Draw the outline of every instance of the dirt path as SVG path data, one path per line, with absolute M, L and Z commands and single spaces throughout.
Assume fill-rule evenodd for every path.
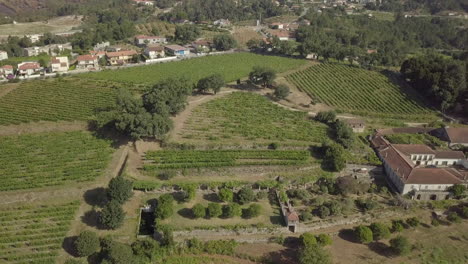
M 0 136 L 8 136 L 15 135 L 28 134 L 48 132 L 60 132 L 81 131 L 88 130 L 88 123 L 84 121 L 61 121 L 57 122 L 43 121 L 38 122 L 30 123 L 25 123 L 17 125 L 0 126 Z

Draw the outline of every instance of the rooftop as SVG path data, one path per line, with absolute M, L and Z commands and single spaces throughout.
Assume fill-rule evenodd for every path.
M 468 143 L 468 127 L 463 127 L 465 128 L 445 128 L 445 130 L 449 139 L 450 142 L 453 143 Z

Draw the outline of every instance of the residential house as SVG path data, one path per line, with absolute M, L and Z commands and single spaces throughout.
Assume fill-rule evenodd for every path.
M 468 163 L 462 151 L 435 151 L 425 145 L 417 144 L 391 144 L 382 136 L 375 136 L 371 141 L 372 146 L 376 149 L 377 154 L 382 161 L 388 181 L 395 190 L 403 195 L 407 194 L 411 195 L 413 199 L 422 200 L 440 200 L 450 198 L 449 188 L 455 184 L 468 184 Z
M 107 52 L 106 55 L 107 60 L 108 64 L 112 66 L 119 65 L 124 65 L 132 62 L 133 59 L 135 55 L 139 55 L 138 54 L 135 50 L 122 50 L 124 51 L 112 52 Z
M 77 67 L 75 68 L 83 70 L 85 69 L 90 70 L 95 70 L 99 69 L 99 59 L 97 56 L 89 55 L 81 55 L 77 57 Z
M 154 6 L 154 1 L 144 0 L 132 0 L 135 4 L 149 6 Z
M 446 128 L 437 129 L 430 134 L 432 134 L 437 136 L 441 139 L 448 142 L 449 146 L 451 147 L 457 145 L 459 145 L 468 146 L 468 128 L 466 127 L 461 127 L 457 128 L 453 127 L 444 127 Z
M 5 51 L 0 50 L 0 61 L 3 60 L 9 59 L 8 58 L 8 53 Z
M 25 62 L 18 64 L 17 73 L 18 76 L 28 76 L 37 74 L 41 74 L 40 73 L 43 69 L 38 62 Z
M 68 57 L 53 57 L 51 60 L 51 67 L 50 67 L 52 72 L 60 73 L 63 72 L 67 72 L 69 68 L 69 62 Z
M 98 43 L 95 45 L 94 44 L 93 50 L 96 51 L 101 51 L 105 49 L 106 47 L 110 46 L 110 42 L 106 41 L 108 42 L 104 42 Z
M 299 222 L 299 216 L 298 214 L 293 207 L 290 202 L 289 199 L 286 201 L 281 201 L 281 199 L 278 191 L 276 191 L 277 198 L 281 208 L 281 212 L 283 216 L 284 221 L 289 230 L 295 233 L 297 229 Z
M 227 19 L 220 19 L 215 21 L 212 23 L 216 26 L 223 27 L 227 27 L 231 25 L 231 22 Z
M 364 132 L 365 128 L 365 121 L 361 119 L 344 119 L 343 121 L 356 133 L 360 133 Z
M 142 46 L 154 44 L 163 44 L 167 43 L 167 39 L 165 37 L 159 36 L 155 36 L 137 35 L 139 36 L 135 36 L 135 44 L 138 46 Z
M 150 46 L 144 49 L 144 55 L 150 59 L 154 59 L 161 58 L 165 57 L 165 51 L 163 46 Z
M 169 45 L 165 46 L 165 52 L 170 55 L 177 56 L 186 56 L 190 54 L 190 50 L 189 49 L 179 45 Z
M 278 37 L 279 40 L 284 41 L 291 40 L 295 40 L 295 37 L 293 32 L 285 30 L 270 30 L 269 33 L 271 37 Z
M 25 56 L 37 56 L 43 53 L 54 56 L 58 55 L 65 50 L 72 50 L 72 46 L 69 42 L 64 44 L 53 44 L 39 47 L 37 46 L 23 49 Z
M 284 29 L 284 24 L 279 22 L 275 22 L 270 24 L 270 28 L 275 29 Z
M 2 76 L 6 78 L 8 78 L 10 76 L 14 76 L 14 69 L 12 65 L 5 65 L 0 67 L 0 76 Z
M 89 51 L 90 55 L 95 56 L 99 57 L 97 58 L 100 59 L 102 58 L 105 57 L 106 53 L 105 51 L 93 51 L 95 50 L 91 51 L 90 52 Z
M 30 39 L 31 43 L 34 43 L 39 41 L 42 36 L 43 38 L 43 35 L 41 34 L 32 34 L 30 35 L 26 35 L 26 37 Z
M 198 40 L 194 42 L 193 41 L 192 46 L 196 52 L 209 52 L 213 46 L 212 42 L 205 40 Z

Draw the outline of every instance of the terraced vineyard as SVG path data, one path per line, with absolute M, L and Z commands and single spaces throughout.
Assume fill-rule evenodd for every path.
M 109 106 L 114 102 L 115 90 L 105 83 L 101 82 L 82 81 L 75 78 L 68 78 L 61 80 L 48 80 L 25 82 L 20 83 L 17 88 L 4 96 L 0 98 L 0 125 L 16 124 L 37 121 L 79 120 L 88 120 L 95 112 L 96 108 L 103 108 Z
M 434 116 L 434 112 L 424 106 L 424 104 L 415 100 L 414 91 L 399 86 L 395 84 L 387 77 L 379 72 L 366 70 L 344 65 L 336 64 L 320 64 L 299 72 L 289 75 L 287 80 L 316 100 L 334 107 L 338 110 L 364 116 L 417 119 L 429 119 Z
M 109 141 L 95 138 L 90 133 L 78 132 L 71 132 L 67 133 L 56 133 L 40 134 L 5 137 L 0 137 L 0 191 L 35 188 L 40 187 L 49 186 L 88 181 L 94 179 L 101 174 L 110 159 L 112 151 Z
M 145 157 L 148 164 L 144 165 L 144 170 L 151 171 L 165 169 L 207 168 L 210 167 L 248 166 L 253 165 L 295 165 L 304 164 L 310 156 L 309 151 L 283 150 L 165 150 L 161 151 L 148 152 Z
M 268 144 L 272 142 L 277 142 L 283 145 L 309 145 L 313 142 L 320 142 L 327 137 L 327 127 L 323 124 L 310 120 L 305 112 L 296 112 L 285 109 L 272 103 L 264 97 L 256 94 L 240 92 L 236 92 L 218 99 L 205 103 L 195 109 L 187 121 L 180 133 L 180 141 L 206 145 L 209 142 L 224 144 L 240 144 L 244 141 L 253 141 L 258 144 Z
M 24 264 L 29 263 L 54 263 L 70 225 L 70 221 L 74 218 L 75 213 L 79 205 L 78 201 L 65 203 L 41 205 L 26 205 L 18 206 L 0 207 L 0 263 Z
M 80 77 L 85 78 L 99 79 L 129 83 L 147 83 L 152 84 L 166 78 L 179 78 L 183 76 L 191 81 L 195 82 L 202 78 L 214 73 L 220 73 L 228 83 L 240 78 L 247 77 L 253 66 L 273 66 L 279 72 L 285 71 L 302 65 L 307 61 L 303 60 L 271 56 L 261 55 L 250 53 L 236 53 L 234 54 L 220 55 L 197 58 L 182 61 L 151 65 L 139 67 L 134 67 L 116 71 L 105 71 L 87 74 Z

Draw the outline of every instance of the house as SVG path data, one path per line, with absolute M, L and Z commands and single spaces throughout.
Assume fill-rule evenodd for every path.
M 148 57 L 150 59 L 154 59 L 161 58 L 165 57 L 165 51 L 163 46 L 150 46 L 144 49 L 144 55 Z
M 343 121 L 350 127 L 352 128 L 353 132 L 357 133 L 361 133 L 364 132 L 365 128 L 365 121 L 361 119 L 344 119 Z
M 271 36 L 272 37 L 278 37 L 279 40 L 284 41 L 291 40 L 295 40 L 295 38 L 294 33 L 286 30 L 270 30 L 269 33 Z
M 39 74 L 43 69 L 38 62 L 24 62 L 19 64 L 18 63 L 17 74 L 19 76 L 28 76 L 36 74 Z
M 193 47 L 195 51 L 200 52 L 209 52 L 211 49 L 213 45 L 212 42 L 205 40 L 199 40 L 192 43 L 192 47 Z
M 283 216 L 284 221 L 289 230 L 295 233 L 297 229 L 299 222 L 299 216 L 298 214 L 293 207 L 290 202 L 289 199 L 285 202 L 281 201 L 280 196 L 278 191 L 276 191 L 277 198 L 281 208 L 281 212 Z
M 231 22 L 227 19 L 220 19 L 215 21 L 214 20 L 213 25 L 221 27 L 227 27 L 231 25 Z
M 106 41 L 108 42 L 104 42 L 98 43 L 95 45 L 94 44 L 93 50 L 95 51 L 99 51 L 103 50 L 107 47 L 110 46 L 110 42 Z
M 305 26 L 310 26 L 311 22 L 310 21 L 306 19 L 303 19 L 297 22 L 299 23 L 297 24 Z
M 377 50 L 375 49 L 367 49 L 366 53 L 368 54 L 372 54 L 377 53 Z
M 122 50 L 124 51 L 112 52 L 107 52 L 106 55 L 107 60 L 108 64 L 112 66 L 119 65 L 124 65 L 132 62 L 135 55 L 139 55 L 138 54 L 135 50 Z
M 0 76 L 2 76 L 6 78 L 8 78 L 10 76 L 14 76 L 14 69 L 12 65 L 5 65 L 0 67 Z
M 42 36 L 43 38 L 43 35 L 41 34 L 32 34 L 30 35 L 26 35 L 26 37 L 30 39 L 31 43 L 34 43 L 39 41 Z
M 91 51 L 90 52 L 89 51 L 90 55 L 95 56 L 99 57 L 97 58 L 100 59 L 102 58 L 105 57 L 106 53 L 105 51 L 93 51 L 95 50 Z
M 138 46 L 142 46 L 152 44 L 163 44 L 167 43 L 167 39 L 165 37 L 159 36 L 155 36 L 137 35 L 139 36 L 135 36 L 135 44 Z
M 165 52 L 170 55 L 177 56 L 186 56 L 190 54 L 190 50 L 187 48 L 183 47 L 179 45 L 168 45 L 166 46 L 165 47 Z
M 37 56 L 43 53 L 54 56 L 58 55 L 65 50 L 72 50 L 72 46 L 69 42 L 64 44 L 53 44 L 39 47 L 37 46 L 23 49 L 25 56 Z
M 275 29 L 282 29 L 284 28 L 284 24 L 279 22 L 274 22 L 276 23 L 271 23 L 270 26 L 270 28 Z
M 8 58 L 8 53 L 5 51 L 0 50 L 0 61 L 3 60 L 9 59 Z
M 431 134 L 433 134 L 437 136 L 442 140 L 447 141 L 450 147 L 457 145 L 459 145 L 468 146 L 468 127 L 461 127 L 457 128 L 453 127 L 444 127 L 446 128 L 438 129 Z
M 413 199 L 422 200 L 441 200 L 450 198 L 449 188 L 455 184 L 468 184 L 468 162 L 462 151 L 436 151 L 425 145 L 419 144 L 391 144 L 382 136 L 375 136 L 371 141 L 372 145 L 376 150 L 378 156 L 382 161 L 386 173 L 387 179 L 393 188 L 402 195 L 409 194 Z
M 58 73 L 63 72 L 67 72 L 69 67 L 69 62 L 68 57 L 53 57 L 51 60 L 51 67 L 50 67 L 52 72 L 56 72 Z
M 149 6 L 154 6 L 154 1 L 144 0 L 132 0 L 135 4 Z
M 89 55 L 81 55 L 77 57 L 77 67 L 75 68 L 83 70 L 85 69 L 90 70 L 95 70 L 99 69 L 99 60 L 97 56 Z

